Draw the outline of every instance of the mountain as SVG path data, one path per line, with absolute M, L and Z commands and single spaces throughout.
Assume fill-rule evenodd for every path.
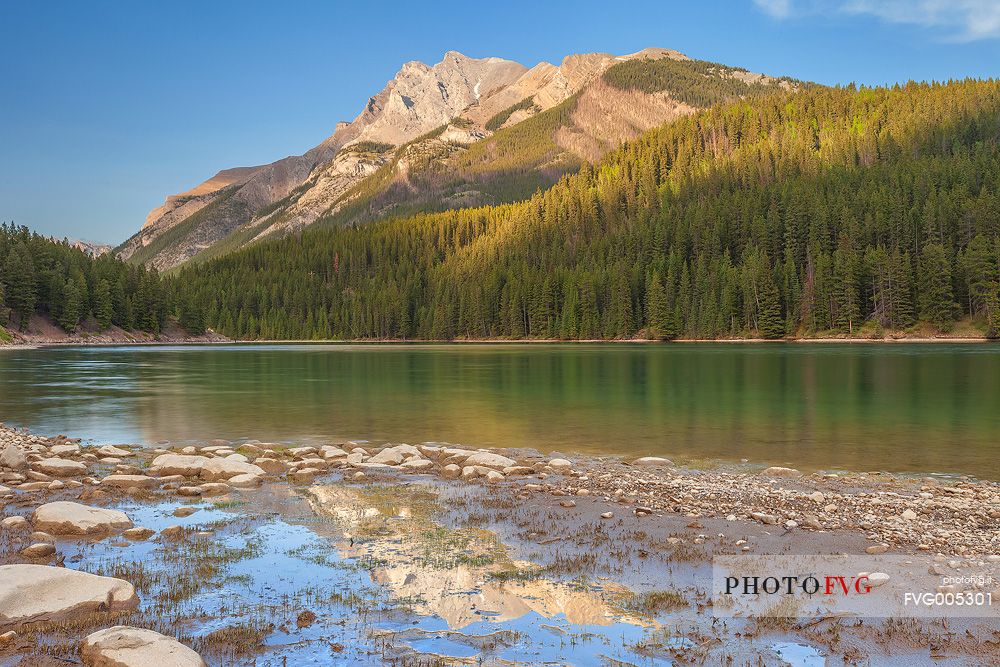
M 436 65 L 408 62 L 351 123 L 339 123 L 334 134 L 303 155 L 288 157 L 268 165 L 224 170 L 191 190 L 168 197 L 164 204 L 151 212 L 141 230 L 115 250 L 119 258 L 168 270 L 192 259 L 203 261 L 262 239 L 299 230 L 320 220 L 332 224 L 353 223 L 414 212 L 516 201 L 556 182 L 562 175 L 600 157 L 649 128 L 720 101 L 797 84 L 715 64 L 692 60 L 674 50 L 648 49 L 631 55 L 587 54 L 569 56 L 558 66 L 543 62 L 530 69 L 512 61 L 496 58 L 473 59 L 451 51 Z
M 946 331 L 973 337 L 1000 331 L 1000 82 L 967 80 L 941 84 L 908 84 L 884 88 L 802 86 L 720 104 L 664 123 L 521 202 L 397 217 L 358 225 L 316 225 L 298 234 L 254 244 L 216 259 L 186 266 L 166 280 L 170 301 L 194 310 L 214 329 L 238 339 L 664 338 L 937 336 Z M 648 91 L 691 76 L 706 65 L 674 67 L 675 60 L 615 64 L 599 84 Z M 740 77 L 713 79 L 719 86 L 680 86 L 688 105 L 746 84 Z M 543 111 L 508 129 L 515 130 L 548 113 Z
M 95 258 L 99 257 L 112 251 L 114 246 L 78 239 L 58 239 L 52 236 L 52 240 L 58 242 L 63 242 L 74 248 L 80 250 L 89 256 Z

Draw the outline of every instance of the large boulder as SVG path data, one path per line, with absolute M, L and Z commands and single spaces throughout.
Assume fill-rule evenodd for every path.
M 86 474 L 87 470 L 87 466 L 83 463 L 71 460 L 54 457 L 40 460 L 33 464 L 32 468 L 45 474 L 57 477 L 66 477 Z
M 254 475 L 262 477 L 265 475 L 265 471 L 257 465 L 237 460 L 225 458 L 213 458 L 206 461 L 202 467 L 200 473 L 201 478 L 208 481 L 227 480 L 232 477 L 239 475 Z
M 492 468 L 501 469 L 517 465 L 517 461 L 501 455 L 489 452 L 477 452 L 465 459 L 464 466 L 480 466 L 488 468 Z
M 33 513 L 32 523 L 36 530 L 47 532 L 56 535 L 104 535 L 132 527 L 132 522 L 125 513 L 115 510 L 91 507 L 70 501 L 56 501 L 39 506 Z
M 83 641 L 81 648 L 81 657 L 84 665 L 88 667 L 206 667 L 206 664 L 195 651 L 174 639 L 151 630 L 124 626 L 115 626 L 89 634 Z
M 114 612 L 130 610 L 138 607 L 139 599 L 132 584 L 124 580 L 96 575 L 65 568 L 43 565 L 16 564 L 0 566 L 0 628 L 17 624 L 41 621 L 65 621 L 80 615 L 102 611 Z
M 170 475 L 181 475 L 190 476 L 199 475 L 203 466 L 209 459 L 203 456 L 193 455 L 163 454 L 155 458 L 152 462 L 150 468 L 151 473 L 163 476 Z
M 8 444 L 0 453 L 0 467 L 4 467 L 19 471 L 24 470 L 28 468 L 28 463 L 27 458 L 23 451 L 16 445 Z

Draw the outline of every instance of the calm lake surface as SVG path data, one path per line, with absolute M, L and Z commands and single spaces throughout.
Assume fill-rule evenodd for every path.
M 496 345 L 260 345 L 98 347 L 0 350 L 0 420 L 50 435 L 61 433 L 112 443 L 254 438 L 267 442 L 346 438 L 403 442 L 442 441 L 476 446 L 533 447 L 543 451 L 662 455 L 689 461 L 718 459 L 822 469 L 958 472 L 1000 479 L 1000 346 L 973 344 L 747 344 L 599 345 L 500 344 Z

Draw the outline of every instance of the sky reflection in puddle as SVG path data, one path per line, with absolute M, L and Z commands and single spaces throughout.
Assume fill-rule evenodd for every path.
M 385 505 L 379 498 L 354 487 L 315 487 L 309 498 L 311 509 L 292 493 L 259 504 L 257 496 L 248 495 L 249 504 L 198 502 L 199 510 L 186 518 L 172 515 L 183 503 L 121 504 L 136 524 L 159 531 L 176 524 L 191 531 L 181 542 L 162 538 L 129 544 L 120 539 L 61 544 L 67 566 L 108 574 L 120 571 L 147 573 L 141 608 L 150 625 L 187 638 L 214 665 L 358 665 L 440 656 L 440 664 L 539 664 L 594 665 L 623 664 L 658 666 L 671 664 L 669 660 L 645 657 L 630 648 L 654 637 L 661 647 L 672 642 L 654 621 L 613 607 L 603 589 L 531 575 L 524 580 L 495 580 L 494 575 L 525 571 L 531 564 L 510 561 L 502 544 L 488 531 L 446 528 L 432 522 L 423 497 L 411 508 Z M 260 650 L 245 653 L 216 637 L 237 626 L 260 632 Z M 206 581 L 187 584 L 203 555 L 217 560 L 218 570 L 205 570 Z M 312 622 L 296 623 L 299 614 L 307 610 L 317 615 Z M 192 586 L 187 596 L 176 593 L 186 585 Z

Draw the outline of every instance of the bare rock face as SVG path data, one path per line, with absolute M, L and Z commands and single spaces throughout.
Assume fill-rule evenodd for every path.
M 132 522 L 125 513 L 115 510 L 91 507 L 70 501 L 57 501 L 42 505 L 33 512 L 32 523 L 35 529 L 55 535 L 104 535 L 132 527 Z
M 455 51 L 448 51 L 440 62 L 433 66 L 414 61 L 405 64 L 379 95 L 370 99 L 365 110 L 354 122 L 364 123 L 364 127 L 355 141 L 375 141 L 399 145 L 449 122 L 480 97 L 510 84 L 526 71 L 525 67 L 515 62 L 498 58 L 473 59 Z
M 100 576 L 65 568 L 43 565 L 17 564 L 0 566 L 0 628 L 21 623 L 70 620 L 79 615 L 102 611 L 117 612 L 136 608 L 140 602 L 132 584 L 124 580 Z
M 151 630 L 124 626 L 115 626 L 92 633 L 85 638 L 81 647 L 81 657 L 84 665 L 88 667 L 206 667 L 206 664 L 195 651 L 174 639 Z

